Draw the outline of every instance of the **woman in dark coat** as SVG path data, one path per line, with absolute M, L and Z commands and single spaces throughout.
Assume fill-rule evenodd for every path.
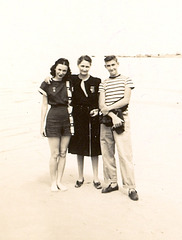
M 71 138 L 69 145 L 68 152 L 73 154 L 77 154 L 78 170 L 78 179 L 76 183 L 75 187 L 81 187 L 84 182 L 83 170 L 84 166 L 84 156 L 90 156 L 92 161 L 93 171 L 93 184 L 96 189 L 101 189 L 101 184 L 98 178 L 98 157 L 101 153 L 100 146 L 100 128 L 98 112 L 98 90 L 101 80 L 98 78 L 90 76 L 89 73 L 92 61 L 89 56 L 85 55 L 80 57 L 77 63 L 80 73 L 77 75 L 72 75 L 73 93 L 72 99 L 73 113 L 74 124 L 75 134 Z

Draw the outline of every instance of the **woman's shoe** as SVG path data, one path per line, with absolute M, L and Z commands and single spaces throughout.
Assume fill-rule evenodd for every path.
M 78 188 L 82 186 L 84 182 L 84 178 L 82 181 L 78 181 L 77 179 L 75 186 L 77 188 Z
M 94 182 L 93 180 L 93 184 L 96 189 L 101 189 L 102 187 L 100 182 Z

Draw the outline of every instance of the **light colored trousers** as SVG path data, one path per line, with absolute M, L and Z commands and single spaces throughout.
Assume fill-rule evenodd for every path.
M 132 150 L 130 132 L 130 122 L 129 118 L 128 113 L 123 114 L 123 115 L 125 122 L 125 130 L 122 134 L 118 134 L 114 131 L 112 131 L 111 127 L 108 127 L 103 124 L 101 124 L 101 135 L 100 137 L 102 154 L 103 162 L 103 166 L 104 178 L 105 184 L 109 185 L 111 183 L 117 183 L 117 173 L 115 155 L 115 146 L 116 144 L 119 159 L 120 169 L 122 179 L 123 187 L 126 188 L 135 188 L 134 168 L 132 160 Z

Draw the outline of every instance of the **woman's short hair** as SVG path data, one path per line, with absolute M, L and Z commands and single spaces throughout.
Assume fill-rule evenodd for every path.
M 88 63 L 92 64 L 92 59 L 87 55 L 82 55 L 82 56 L 78 58 L 77 63 L 78 66 L 82 61 L 85 61 L 83 60 L 90 62 Z
M 118 62 L 117 57 L 114 55 L 108 55 L 110 56 L 106 56 L 104 59 L 105 62 L 110 62 L 108 61 L 115 60 L 117 62 Z
M 58 59 L 55 63 L 50 69 L 50 73 L 54 78 L 56 75 L 56 74 L 55 70 L 58 64 L 66 65 L 68 67 L 66 75 L 63 77 L 63 81 L 64 79 L 65 81 L 70 78 L 71 74 L 70 65 L 69 67 L 69 62 L 68 60 L 64 58 L 59 58 L 61 59 Z

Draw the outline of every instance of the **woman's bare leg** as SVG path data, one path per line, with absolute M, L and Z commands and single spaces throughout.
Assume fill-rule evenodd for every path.
M 80 155 L 77 155 L 77 159 L 78 169 L 78 181 L 81 182 L 82 182 L 84 177 L 83 176 L 84 161 L 84 156 Z
M 94 182 L 99 182 L 98 175 L 98 156 L 93 156 L 92 158 L 91 156 L 92 162 L 93 174 L 93 178 Z
M 50 137 L 48 138 L 51 154 L 49 165 L 51 181 L 51 191 L 58 191 L 56 179 L 57 177 L 57 172 L 59 157 L 60 140 L 60 138 L 54 137 Z
M 96 189 L 101 189 L 102 187 L 98 177 L 98 160 L 99 160 L 98 156 L 94 156 L 90 158 L 92 158 L 93 175 L 93 184 Z
M 66 155 L 69 142 L 71 137 L 69 136 L 63 136 L 61 137 L 60 148 L 60 155 L 58 163 L 57 180 L 57 185 L 59 189 L 63 191 L 68 189 L 61 183 L 65 167 L 66 159 Z

